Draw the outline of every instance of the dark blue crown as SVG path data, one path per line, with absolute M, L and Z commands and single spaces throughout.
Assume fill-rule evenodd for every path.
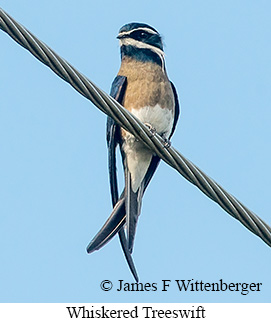
M 135 22 L 131 23 L 126 24 L 120 28 L 119 32 L 122 33 L 120 32 L 125 32 L 130 31 L 134 29 L 140 28 L 140 27 L 144 28 L 148 28 L 152 30 L 158 34 L 158 31 L 149 25 L 144 23 L 140 23 Z

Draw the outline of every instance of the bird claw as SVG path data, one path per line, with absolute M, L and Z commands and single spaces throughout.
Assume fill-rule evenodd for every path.
M 149 123 L 145 123 L 145 127 L 146 125 L 147 127 L 150 131 L 152 135 L 151 137 L 153 137 L 156 133 L 157 135 L 157 132 L 155 128 L 150 124 Z M 164 136 L 166 135 L 161 135 L 162 138 L 164 142 L 163 145 L 164 143 L 164 148 L 169 148 L 171 145 L 171 141 Z
M 170 148 L 171 146 L 171 141 L 163 136 L 162 135 L 162 139 L 164 140 L 164 148 Z
M 152 137 L 157 133 L 155 128 L 150 124 L 149 123 L 145 123 L 145 127 L 146 125 L 147 127 L 150 131 L 152 135 Z

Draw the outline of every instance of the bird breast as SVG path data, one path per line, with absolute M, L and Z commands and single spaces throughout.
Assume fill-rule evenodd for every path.
M 174 100 L 174 96 L 171 85 L 166 74 L 158 64 L 147 62 L 139 62 L 132 59 L 123 59 L 119 73 L 119 75 L 123 75 L 127 77 L 127 86 L 123 100 L 122 105 L 139 119 L 142 123 L 148 123 L 153 127 L 154 127 L 159 134 L 165 134 L 169 135 L 172 128 L 174 116 L 174 108 L 175 104 Z
M 165 73 L 159 65 L 152 63 L 134 62 L 130 60 L 122 63 L 119 75 L 125 75 L 127 78 L 127 85 L 122 105 L 139 119 L 142 123 L 151 125 L 155 131 L 166 138 L 168 138 L 171 132 L 174 120 L 174 96 L 171 85 Z M 123 143 L 122 147 L 126 157 L 128 168 L 131 174 L 133 192 L 137 191 L 145 175 L 150 164 L 153 153 L 142 143 L 135 139 L 135 137 L 122 128 L 122 133 Z

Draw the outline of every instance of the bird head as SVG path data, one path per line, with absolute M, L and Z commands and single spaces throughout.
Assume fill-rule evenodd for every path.
M 158 31 L 152 27 L 146 24 L 142 23 L 130 23 L 123 26 L 119 31 L 117 38 L 119 39 L 121 52 L 121 57 L 129 56 L 137 60 L 144 61 L 152 61 L 162 66 L 163 65 L 164 57 L 162 38 Z

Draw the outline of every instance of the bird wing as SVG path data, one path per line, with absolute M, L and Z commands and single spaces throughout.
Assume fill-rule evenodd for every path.
M 120 128 L 112 118 L 108 116 L 107 121 L 107 126 L 106 135 L 108 150 L 108 158 L 109 176 L 111 196 L 113 208 L 113 211 L 107 221 L 88 246 L 86 251 L 89 253 L 99 249 L 107 243 L 118 231 L 121 246 L 130 269 L 136 281 L 139 280 L 131 254 L 128 250 L 126 237 L 124 232 L 123 225 L 125 222 L 125 207 L 123 198 L 119 199 L 117 178 L 116 165 L 116 150 L 117 146 L 120 141 Z M 114 80 L 112 84 L 110 95 L 120 103 L 122 103 L 127 84 L 127 78 L 123 76 L 117 76 Z
M 174 111 L 174 119 L 172 129 L 170 134 L 169 139 L 171 138 L 175 130 L 179 117 L 180 113 L 180 109 L 178 97 L 176 89 L 173 83 L 171 82 L 170 82 L 172 89 L 174 97 L 175 104 Z
M 107 243 L 119 232 L 120 239 L 123 250 L 131 271 L 133 272 L 133 262 L 129 252 L 127 252 L 127 243 L 123 227 L 126 222 L 126 216 L 125 189 L 118 200 L 118 192 L 116 168 L 116 147 L 121 141 L 119 127 L 112 118 L 108 117 L 107 126 L 107 137 L 109 165 L 109 173 L 112 203 L 114 206 L 113 211 L 103 226 L 89 244 L 87 248 L 87 252 L 90 253 L 103 247 Z M 115 97 L 121 104 L 122 102 L 127 84 L 127 79 L 123 76 L 117 76 L 113 82 L 111 92 L 111 96 Z M 141 199 L 149 183 L 159 164 L 160 160 L 158 156 L 154 155 L 151 160 L 148 170 L 141 184 Z M 180 110 L 177 93 L 173 83 L 171 83 L 175 101 L 174 120 L 172 130 L 169 139 L 173 134 L 180 114 Z M 133 273 L 136 280 L 137 275 Z M 130 236 L 133 237 L 130 233 Z
M 118 186 L 117 182 L 116 161 L 116 148 L 120 141 L 121 140 L 120 135 L 120 128 L 114 120 L 110 117 L 107 118 L 106 137 L 108 148 L 108 162 L 109 172 L 110 188 L 113 208 L 118 200 Z M 127 78 L 124 76 L 118 76 L 114 80 L 111 88 L 110 95 L 115 99 L 121 104 L 122 104 L 123 99 L 127 85 Z
M 131 174 L 128 168 L 126 157 L 124 152 L 122 152 L 123 161 L 125 173 L 125 202 L 126 212 L 127 234 L 128 248 L 131 254 L 132 252 L 138 218 L 140 214 L 141 203 L 144 192 L 154 173 L 160 161 L 159 157 L 155 156 L 152 157 L 151 162 L 149 166 L 146 174 L 140 186 L 135 193 L 132 188 Z M 170 82 L 172 89 L 174 97 L 174 117 L 172 129 L 169 137 L 170 139 L 175 130 L 178 119 L 179 118 L 180 110 L 177 93 L 174 84 Z
M 128 248 L 130 253 L 132 253 L 135 235 L 138 218 L 140 214 L 141 204 L 144 193 L 150 181 L 158 166 L 160 159 L 158 156 L 153 156 L 152 158 L 146 174 L 142 181 L 136 193 L 132 190 L 131 175 L 127 166 L 125 166 L 125 189 L 124 193 L 125 197 L 126 221 L 127 225 L 127 234 Z

